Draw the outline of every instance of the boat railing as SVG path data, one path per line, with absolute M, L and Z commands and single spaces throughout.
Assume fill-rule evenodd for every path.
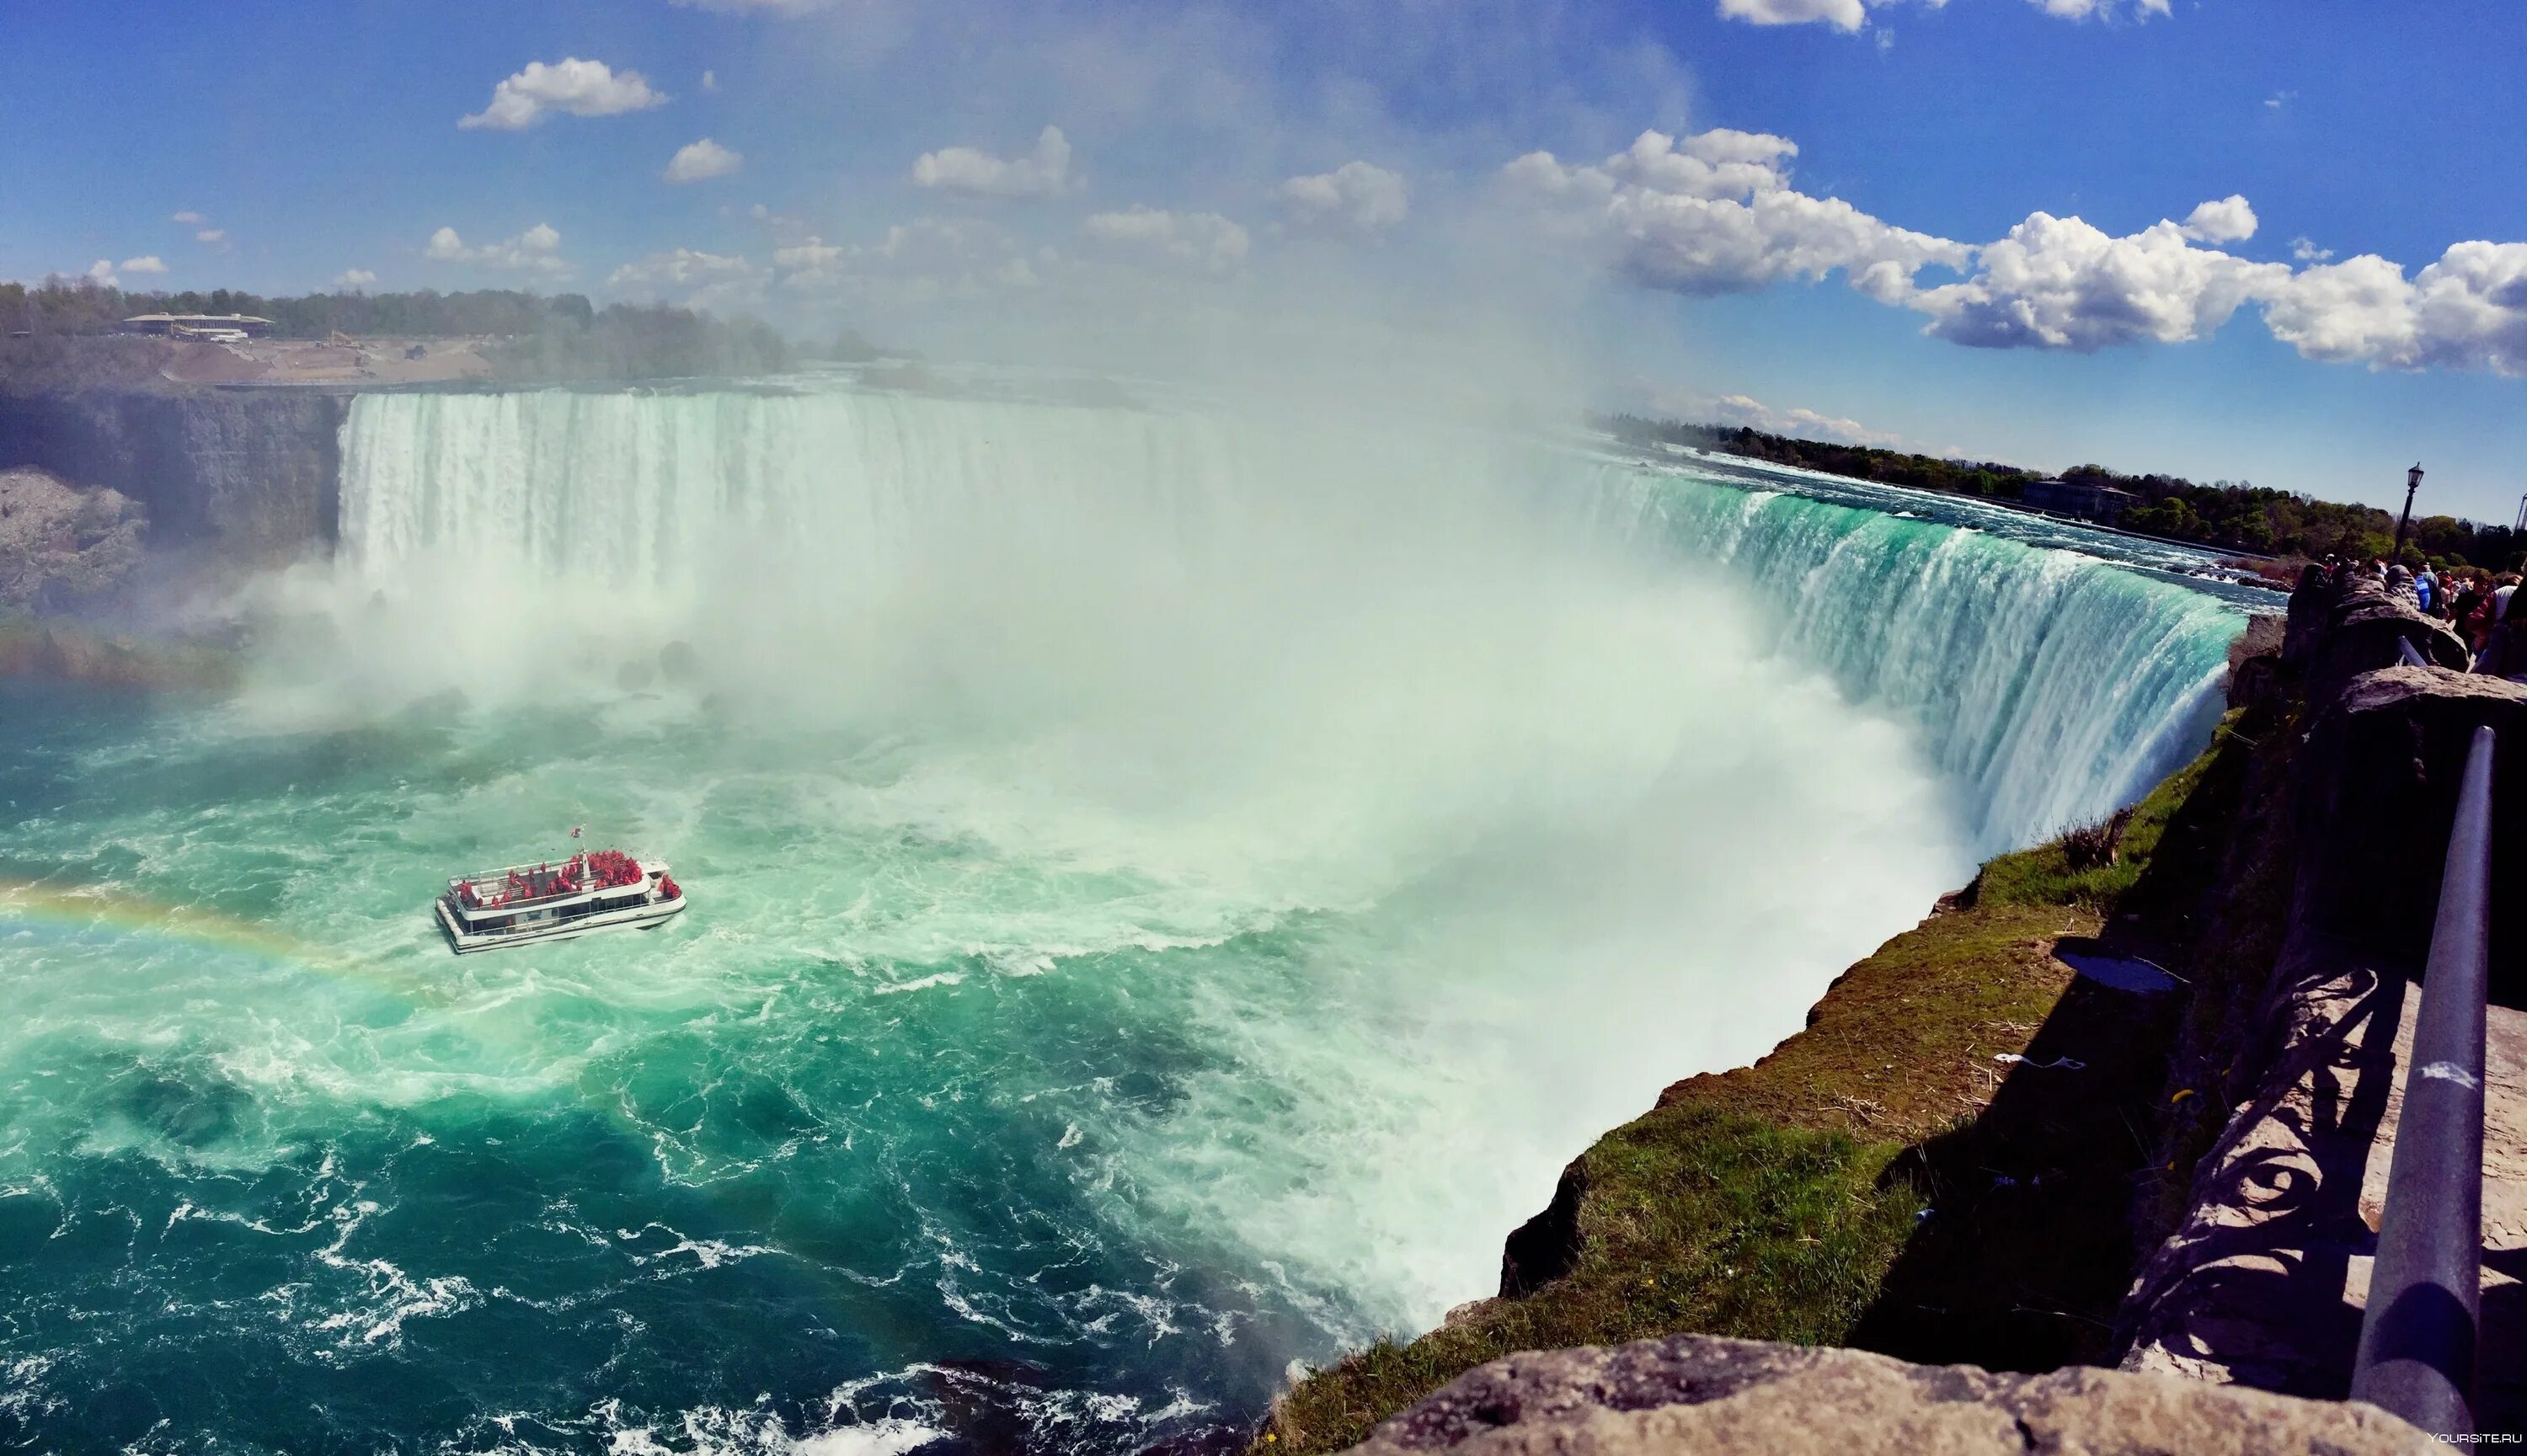
M 2494 728 L 2479 726 L 2471 742 L 2450 840 L 2392 1156 L 2390 1177 L 2349 1393 L 2445 1439 L 2471 1437 L 2480 1322 L 2481 1203 L 2483 1173 Z

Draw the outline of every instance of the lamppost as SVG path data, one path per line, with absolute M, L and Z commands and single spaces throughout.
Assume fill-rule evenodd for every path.
M 2417 463 L 2408 470 L 2407 496 L 2397 531 L 2394 551 L 2391 557 L 2391 564 L 2399 562 L 2409 527 L 2413 498 L 2424 474 L 2422 467 Z

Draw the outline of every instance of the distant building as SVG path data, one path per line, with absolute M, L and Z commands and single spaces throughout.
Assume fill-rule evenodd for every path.
M 2023 487 L 2022 502 L 2037 510 L 2113 524 L 2139 499 L 2131 492 L 2086 480 L 2067 480 L 2055 478 L 2030 481 Z
M 223 340 L 269 335 L 275 326 L 272 320 L 240 314 L 212 315 L 160 313 L 135 316 L 124 320 L 124 329 L 131 332 Z

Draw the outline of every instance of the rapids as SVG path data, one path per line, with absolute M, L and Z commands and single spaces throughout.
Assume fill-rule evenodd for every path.
M 235 702 L 147 705 L 63 687 L 0 683 L 0 1444 L 180 1451 L 1112 1450 L 1222 1439 L 1253 1421 L 1287 1369 L 1490 1291 L 1502 1235 L 1545 1199 L 1559 1165 L 1678 1075 L 1747 1060 L 1790 1030 L 1829 979 L 2000 849 L 2124 803 L 2202 741 L 2237 609 L 2088 537 L 2089 555 L 2030 544 L 1907 493 L 1357 421 L 1300 430 L 1220 411 L 919 397 L 794 383 L 738 391 L 365 395 L 345 425 L 339 553 L 257 584 L 252 680 Z M 670 929 L 454 960 L 421 913 L 450 869 L 567 850 L 573 824 L 597 842 L 671 856 L 695 907 Z

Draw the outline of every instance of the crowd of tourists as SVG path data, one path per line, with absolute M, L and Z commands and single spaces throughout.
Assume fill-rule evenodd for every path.
M 2479 569 L 2423 567 L 2419 572 L 2376 560 L 2349 561 L 2330 556 L 2322 566 L 2339 586 L 2363 580 L 2450 627 L 2474 655 L 2474 671 L 2527 680 L 2527 609 L 2512 610 L 2521 578 L 2518 573 L 2495 573 Z

